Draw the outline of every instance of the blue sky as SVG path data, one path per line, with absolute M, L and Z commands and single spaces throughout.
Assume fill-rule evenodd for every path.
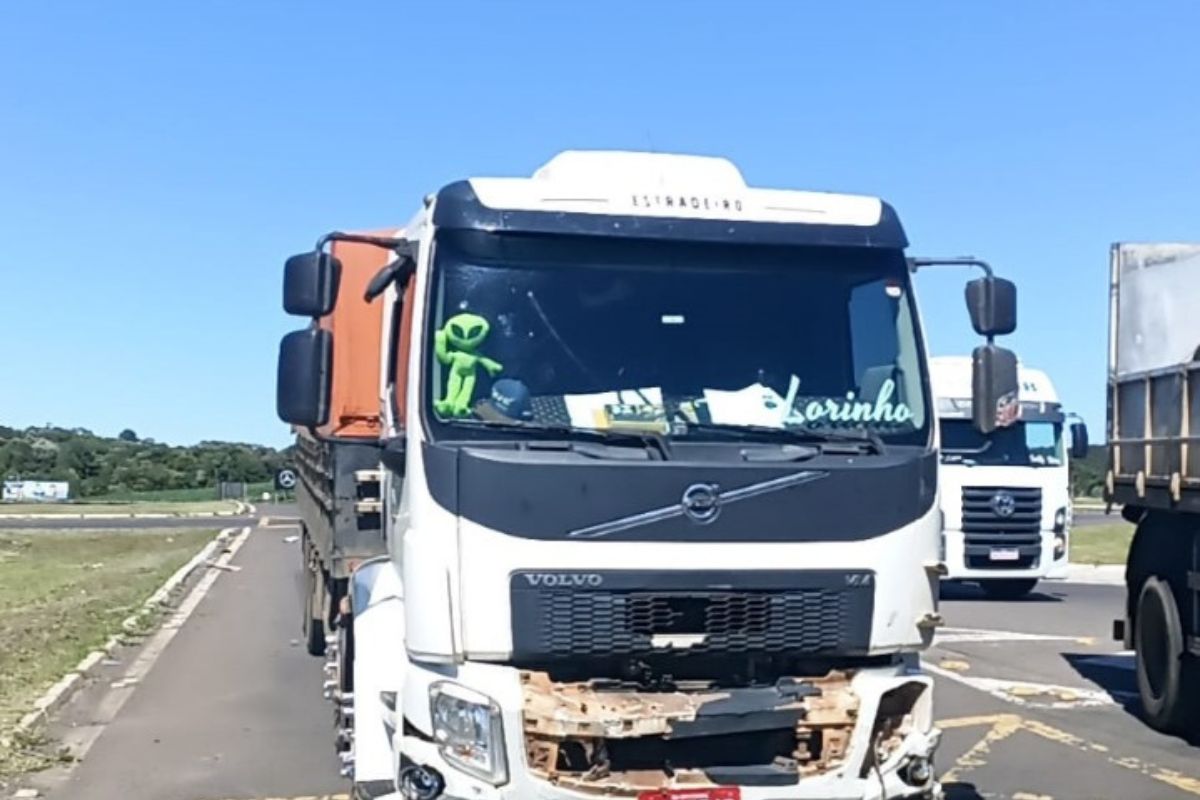
M 526 175 L 559 149 L 622 148 L 726 155 L 757 185 L 880 194 L 896 206 L 918 254 L 985 256 L 1020 286 L 1019 332 L 1008 340 L 1027 363 L 1050 371 L 1066 403 L 1082 412 L 1098 439 L 1104 423 L 1107 246 L 1114 240 L 1200 239 L 1200 70 L 1194 49 L 1200 6 L 1190 2 L 921 3 L 489 2 L 113 2 L 4 3 L 0 16 L 0 331 L 7 345 L 0 369 L 0 423 L 81 425 L 112 435 L 128 425 L 144 436 L 179 443 L 215 438 L 284 443 L 288 433 L 274 418 L 274 361 L 278 337 L 296 324 L 279 311 L 282 261 L 330 228 L 386 225 L 407 220 L 424 193 L 469 174 Z M 974 345 L 960 293 L 965 274 L 922 275 L 919 286 L 933 351 L 957 354 Z

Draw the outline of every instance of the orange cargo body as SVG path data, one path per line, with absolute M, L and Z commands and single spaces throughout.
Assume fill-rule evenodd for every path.
M 368 282 L 393 256 L 388 250 L 363 244 L 336 242 L 331 247 L 332 254 L 343 264 L 336 304 L 332 313 L 320 319 L 319 325 L 333 334 L 333 362 L 329 422 L 318 431 L 323 436 L 377 439 L 382 431 L 380 407 L 380 357 L 383 302 L 379 299 L 369 304 L 362 298 Z M 396 229 L 361 232 L 369 235 L 394 236 Z

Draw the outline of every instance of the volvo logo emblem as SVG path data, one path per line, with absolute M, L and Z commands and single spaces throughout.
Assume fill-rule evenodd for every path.
M 530 586 L 538 587 L 581 588 L 600 586 L 603 582 L 603 576 L 596 573 L 526 573 L 522 575 Z
M 712 484 L 706 484 L 698 483 L 690 486 L 684 491 L 681 501 L 681 506 L 686 516 L 695 522 L 705 524 L 713 521 L 717 516 L 720 510 L 719 486 Z
M 994 494 L 990 501 L 990 505 L 993 512 L 996 516 L 1003 518 L 1011 517 L 1016 512 L 1016 501 L 1012 494 L 1003 490 Z

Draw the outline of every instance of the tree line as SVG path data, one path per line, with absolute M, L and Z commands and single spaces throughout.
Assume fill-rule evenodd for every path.
M 1072 459 L 1069 466 L 1071 484 L 1074 496 L 1081 497 L 1100 497 L 1103 492 L 1105 475 L 1107 470 L 1107 448 L 1103 446 L 1091 446 L 1085 459 Z
M 21 430 L 0 425 L 0 476 L 6 479 L 43 480 L 68 480 L 73 496 L 85 497 L 136 492 L 210 488 L 223 481 L 257 483 L 272 480 L 276 470 L 290 463 L 292 447 L 279 450 L 264 445 L 209 441 L 189 446 L 172 446 L 139 437 L 132 429 L 123 430 L 117 437 L 103 437 L 83 428 L 33 427 Z M 1070 461 L 1071 485 L 1076 496 L 1100 496 L 1103 486 L 1106 452 L 1103 446 L 1093 446 L 1086 459 Z
M 212 488 L 224 481 L 255 483 L 271 480 L 276 470 L 289 463 L 291 447 L 281 450 L 255 444 L 207 441 L 188 446 L 173 446 L 141 438 L 131 429 L 124 430 L 116 437 L 105 437 L 82 428 L 33 427 L 22 430 L 0 425 L 0 476 L 6 479 L 69 481 L 72 496 L 87 497 L 134 492 Z

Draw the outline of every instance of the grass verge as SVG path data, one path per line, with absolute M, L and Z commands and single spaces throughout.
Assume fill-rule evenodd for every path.
M 1121 564 L 1125 563 L 1135 526 L 1123 521 L 1106 524 L 1076 527 L 1071 530 L 1070 559 L 1072 563 L 1085 564 Z
M 216 500 L 219 496 L 217 487 L 115 492 L 83 499 L 87 502 L 191 502 Z M 246 497 L 254 500 L 263 492 L 273 491 L 273 482 L 268 482 L 246 484 Z
M 11 739 L 8 733 L 48 687 L 71 670 L 89 652 L 103 645 L 158 587 L 215 535 L 213 531 L 70 531 L 0 532 L 0 735 L 7 744 L 0 742 L 0 784 L 6 776 L 44 766 L 44 758 L 30 744 Z
M 235 502 L 217 500 L 186 502 L 133 502 L 117 503 L 89 500 L 80 502 L 60 503 L 8 503 L 0 505 L 0 514 L 27 515 L 146 514 L 179 514 L 224 512 L 233 511 L 236 507 Z

